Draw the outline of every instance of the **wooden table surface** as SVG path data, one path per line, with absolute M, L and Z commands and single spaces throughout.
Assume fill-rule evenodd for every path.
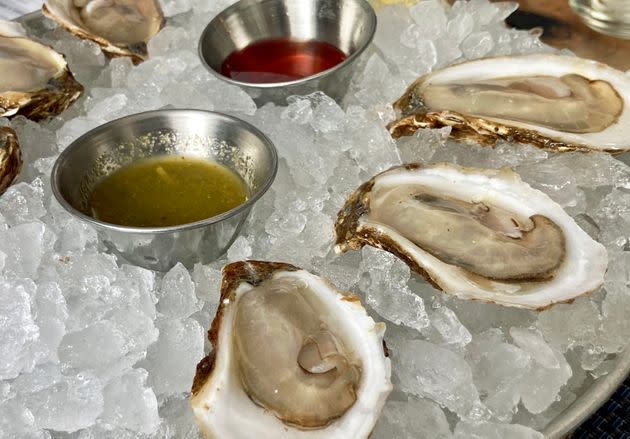
M 607 63 L 624 71 L 630 69 L 630 40 L 624 40 L 601 34 L 587 27 L 573 11 L 569 6 L 567 0 L 519 0 L 520 8 L 506 20 L 508 24 L 515 27 L 527 29 L 535 27 L 543 28 L 542 40 L 549 45 L 560 48 L 568 48 L 579 56 Z

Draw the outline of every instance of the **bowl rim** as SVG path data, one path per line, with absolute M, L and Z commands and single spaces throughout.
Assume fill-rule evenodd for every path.
M 83 134 L 68 145 L 57 158 L 51 172 L 51 188 L 56 201 L 69 213 L 98 228 L 106 229 L 111 231 L 149 235 L 154 234 L 167 234 L 201 228 L 224 221 L 252 208 L 255 203 L 268 191 L 275 179 L 278 167 L 278 154 L 274 144 L 265 134 L 253 125 L 239 118 L 223 113 L 214 111 L 191 109 L 160 109 L 137 113 L 118 118 L 96 127 Z M 173 113 L 178 114 L 184 114 L 188 113 L 201 114 L 207 117 L 228 121 L 241 126 L 261 140 L 271 160 L 271 169 L 263 183 L 245 202 L 223 213 L 196 222 L 164 227 L 141 227 L 120 225 L 99 220 L 83 213 L 70 204 L 63 196 L 60 189 L 60 182 L 61 166 L 65 164 L 71 152 L 79 147 L 97 131 L 107 130 L 114 128 L 122 122 L 138 120 L 145 120 L 155 117 Z
M 364 43 L 342 61 L 330 68 L 312 75 L 296 80 L 279 82 L 263 83 L 255 83 L 236 80 L 223 75 L 210 66 L 203 53 L 203 48 L 206 35 L 212 30 L 217 21 L 221 20 L 223 16 L 248 4 L 254 5 L 262 3 L 267 0 L 240 0 L 224 9 L 211 19 L 202 32 L 198 44 L 198 55 L 205 68 L 212 74 L 218 78 L 228 83 L 242 87 L 265 89 L 276 89 L 291 86 L 301 85 L 307 82 L 323 78 L 333 74 L 335 72 L 353 63 L 370 45 L 375 35 L 378 21 L 375 10 L 367 0 L 346 0 L 352 1 L 360 5 L 367 15 L 369 28 L 367 37 Z M 265 39 L 253 40 L 256 41 L 262 41 Z

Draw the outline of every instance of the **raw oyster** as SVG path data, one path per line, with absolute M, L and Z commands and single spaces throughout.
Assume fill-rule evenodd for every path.
M 0 195 L 8 188 L 15 179 L 19 173 L 22 165 L 22 160 L 21 153 L 17 139 L 16 133 L 10 128 L 6 127 L 0 127 Z
M 410 134 L 421 128 L 452 127 L 451 135 L 458 139 L 493 144 L 500 139 L 532 144 L 557 151 L 592 150 L 618 153 L 630 150 L 630 77 L 607 65 L 575 57 L 544 54 L 481 59 L 463 63 L 445 68 L 419 78 L 394 105 L 400 119 L 388 124 L 393 137 Z
M 68 68 L 64 56 L 58 53 L 51 48 L 28 38 L 24 29 L 17 23 L 0 21 L 0 66 L 2 73 L 0 80 L 0 117 L 8 117 L 22 115 L 33 120 L 39 120 L 61 113 L 81 95 L 83 88 L 74 78 Z
M 602 284 L 607 265 L 607 254 L 604 247 L 589 237 L 562 208 L 543 193 L 532 188 L 510 169 L 495 170 L 470 168 L 445 163 L 432 165 L 411 164 L 395 167 L 372 178 L 353 193 L 339 213 L 336 225 L 336 249 L 339 253 L 360 248 L 366 244 L 389 251 L 402 259 L 415 271 L 445 292 L 466 299 L 473 299 L 521 308 L 542 309 L 555 303 L 570 301 L 579 295 L 591 292 Z
M 392 388 L 390 380 L 390 362 L 384 350 L 383 335 L 386 325 L 374 322 L 367 314 L 357 296 L 336 290 L 328 281 L 288 264 L 256 261 L 235 262 L 224 268 L 220 305 L 209 332 L 214 351 L 199 363 L 193 386 L 192 406 L 200 429 L 208 438 L 225 439 L 272 439 L 293 438 L 361 439 L 368 437 Z
M 100 45 L 104 53 L 110 57 L 125 56 L 130 56 L 135 64 L 142 62 L 148 58 L 147 43 L 164 26 L 164 16 L 157 0 L 45 0 L 43 7 L 43 14 L 54 20 L 69 32 L 81 38 L 91 40 Z

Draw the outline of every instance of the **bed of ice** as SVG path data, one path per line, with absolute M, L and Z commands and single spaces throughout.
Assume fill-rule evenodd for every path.
M 328 277 L 341 288 L 360 291 L 375 318 L 386 321 L 395 386 L 373 438 L 542 438 L 538 431 L 575 400 L 585 387 L 611 370 L 630 333 L 630 167 L 606 154 L 556 154 L 525 146 L 502 144 L 493 149 L 447 142 L 447 130 L 424 131 L 394 143 L 383 126 L 393 116 L 390 104 L 416 76 L 459 60 L 491 55 L 554 51 L 540 43 L 537 34 L 507 29 L 501 21 L 516 8 L 513 3 L 458 2 L 448 11 L 436 0 L 424 0 L 412 6 L 389 6 L 379 9 L 379 29 L 373 45 L 366 53 L 342 107 L 323 94 L 293 98 L 287 107 L 266 106 L 258 109 L 245 93 L 210 76 L 197 60 L 196 43 L 203 26 L 230 0 L 171 0 L 164 5 L 170 22 L 150 43 L 151 60 L 135 67 L 126 59 L 107 61 L 94 44 L 77 40 L 48 22 L 35 34 L 65 54 L 78 80 L 86 86 L 85 97 L 56 119 L 38 125 L 22 118 L 0 121 L 18 130 L 26 164 L 19 181 L 0 198 L 0 438 L 198 438 L 187 397 L 196 364 L 209 349 L 205 334 L 217 306 L 221 267 L 228 261 L 250 258 L 287 261 Z M 514 167 L 522 178 L 560 203 L 589 234 L 606 245 L 611 259 L 605 285 L 593 295 L 538 313 L 457 300 L 436 291 L 390 254 L 370 248 L 338 257 L 331 251 L 333 219 L 349 192 L 376 172 L 405 161 L 449 161 L 469 166 Z M 56 155 L 82 133 L 116 117 L 166 106 L 226 111 L 253 122 L 274 140 L 281 158 L 277 180 L 266 196 L 256 205 L 244 231 L 222 260 L 188 271 L 180 265 L 163 275 L 121 263 L 98 246 L 95 230 L 67 214 L 52 198 L 48 177 Z

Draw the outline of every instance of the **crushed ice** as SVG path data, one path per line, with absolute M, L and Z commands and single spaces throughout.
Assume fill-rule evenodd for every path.
M 195 366 L 209 347 L 204 335 L 217 307 L 220 269 L 225 262 L 249 257 L 290 262 L 325 275 L 342 288 L 360 291 L 373 312 L 388 322 L 387 339 L 392 352 L 396 388 L 376 429 L 374 438 L 542 438 L 538 432 L 597 378 L 609 372 L 628 339 L 630 304 L 630 167 L 606 154 L 556 154 L 505 143 L 493 149 L 448 142 L 448 130 L 423 131 L 394 143 L 383 126 L 392 116 L 390 104 L 417 75 L 462 59 L 494 55 L 554 51 L 540 43 L 537 34 L 507 29 L 501 21 L 515 9 L 514 3 L 490 3 L 486 0 L 459 1 L 448 11 L 436 0 L 422 0 L 408 10 L 400 4 L 379 9 L 379 29 L 372 47 L 367 51 L 342 108 L 322 94 L 293 98 L 287 107 L 266 106 L 258 109 L 246 93 L 207 74 L 196 56 L 197 38 L 205 24 L 231 1 L 171 0 L 163 2 L 170 22 L 149 44 L 151 59 L 135 68 L 128 59 L 106 60 L 96 45 L 75 39 L 48 22 L 34 33 L 68 56 L 70 66 L 88 93 L 57 119 L 39 125 L 22 118 L 0 122 L 14 126 L 20 137 L 26 162 L 19 181 L 0 198 L 0 438 L 198 438 L 187 398 Z M 559 202 L 587 232 L 607 246 L 611 262 L 604 287 L 592 296 L 539 313 L 461 301 L 444 296 L 409 272 L 394 256 L 370 248 L 338 258 L 331 251 L 333 218 L 347 195 L 368 177 L 402 161 L 450 161 L 469 166 L 512 166 L 532 185 Z M 222 260 L 188 271 L 180 264 L 164 275 L 123 264 L 103 251 L 92 228 L 67 214 L 51 197 L 49 175 L 56 155 L 78 136 L 110 119 L 165 106 L 225 111 L 251 121 L 272 138 L 282 158 L 274 187 L 256 206 L 242 234 Z

